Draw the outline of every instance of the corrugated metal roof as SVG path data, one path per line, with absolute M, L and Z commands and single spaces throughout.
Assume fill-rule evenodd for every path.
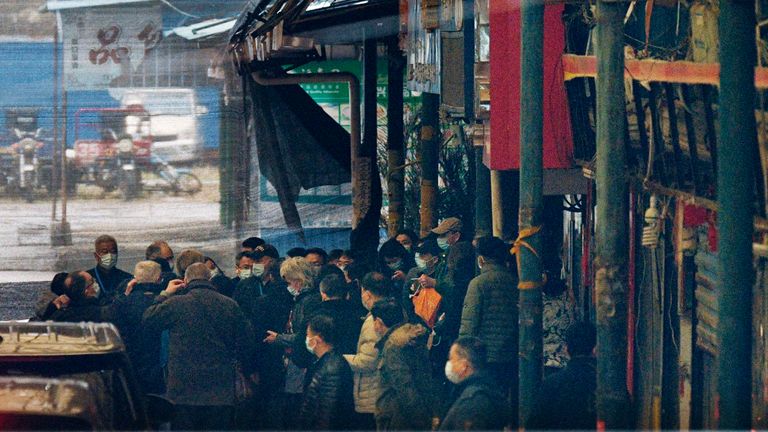
M 127 4 L 148 2 L 153 0 L 48 0 L 44 8 L 45 10 L 54 11 L 79 8 L 90 7 L 106 6 Z

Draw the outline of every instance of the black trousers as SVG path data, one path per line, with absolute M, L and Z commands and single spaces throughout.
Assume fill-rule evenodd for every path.
M 175 405 L 174 419 L 171 423 L 172 430 L 185 431 L 185 430 L 194 431 L 225 431 L 233 429 L 234 406 L 210 406 L 188 405 Z

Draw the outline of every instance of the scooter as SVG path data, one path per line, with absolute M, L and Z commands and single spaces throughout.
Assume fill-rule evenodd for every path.
M 129 136 L 123 136 L 117 143 L 117 151 L 115 163 L 115 168 L 117 171 L 117 187 L 120 192 L 123 199 L 130 200 L 136 198 L 139 194 L 141 190 L 141 174 L 135 163 L 133 139 Z

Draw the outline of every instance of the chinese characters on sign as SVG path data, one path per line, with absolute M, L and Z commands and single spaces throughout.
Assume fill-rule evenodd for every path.
M 147 53 L 159 43 L 162 37 L 161 9 L 159 5 L 133 6 L 97 7 L 62 12 L 62 26 L 64 45 L 64 70 L 65 82 L 68 89 L 96 89 L 108 87 L 115 78 L 135 71 L 142 63 Z

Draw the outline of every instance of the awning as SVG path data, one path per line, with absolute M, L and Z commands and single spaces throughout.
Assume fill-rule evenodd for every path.
M 156 0 L 48 0 L 44 7 L 44 10 L 49 11 L 54 11 L 79 8 L 119 5 L 150 2 Z
M 196 40 L 219 35 L 224 33 L 228 33 L 234 26 L 237 20 L 236 16 L 222 19 L 212 19 L 203 21 L 186 26 L 176 27 L 164 32 L 164 37 L 174 36 L 173 35 L 189 40 Z

